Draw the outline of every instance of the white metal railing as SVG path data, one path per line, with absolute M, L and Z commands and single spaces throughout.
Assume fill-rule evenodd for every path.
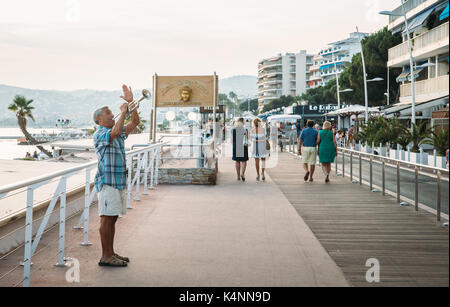
M 362 160 L 364 159 L 369 161 L 369 187 L 371 191 L 375 191 L 373 188 L 373 164 L 376 163 L 381 164 L 381 171 L 382 175 L 381 182 L 383 196 L 386 192 L 386 164 L 396 168 L 396 188 L 395 195 L 399 204 L 402 196 L 400 186 L 401 179 L 400 176 L 400 166 L 406 162 L 398 159 L 397 159 L 374 154 L 373 151 L 370 153 L 346 148 L 344 143 L 344 147 L 338 146 L 338 149 L 341 155 L 335 159 L 335 173 L 344 177 L 348 174 L 351 182 L 356 183 L 363 184 L 362 167 Z M 449 175 L 449 170 L 440 167 L 430 166 L 412 162 L 408 162 L 408 167 L 403 169 L 415 174 L 414 185 L 415 183 L 414 198 L 415 210 L 418 211 L 419 205 L 419 186 L 418 181 L 419 173 L 419 169 L 424 169 L 435 173 L 437 181 L 436 184 L 436 218 L 438 222 L 441 220 L 441 183 L 443 174 Z M 353 180 L 353 157 L 357 157 L 359 160 L 359 180 Z M 346 164 L 345 159 L 346 155 L 350 160 L 349 173 L 346 173 Z M 341 165 L 340 169 L 338 166 L 339 162 Z
M 90 206 L 96 194 L 95 188 L 91 189 L 91 171 L 98 166 L 96 161 L 63 170 L 47 174 L 34 178 L 0 187 L 0 199 L 5 197 L 12 192 L 25 188 L 27 192 L 26 205 L 26 212 L 24 250 L 24 262 L 23 260 L 24 271 L 23 286 L 30 287 L 31 261 L 32 257 L 46 228 L 51 215 L 59 198 L 60 201 L 59 220 L 58 253 L 56 266 L 66 266 L 66 260 L 71 259 L 65 256 L 65 233 L 66 211 L 66 193 L 67 179 L 72 176 L 82 171 L 86 171 L 85 184 L 85 205 L 78 224 L 75 228 L 80 229 L 84 228 L 84 240 L 80 245 L 85 246 L 91 245 L 88 240 L 89 220 L 89 212 Z M 162 147 L 168 142 L 150 145 L 144 148 L 130 151 L 126 153 L 127 157 L 128 176 L 127 181 L 128 196 L 127 199 L 127 208 L 130 209 L 131 191 L 136 185 L 135 200 L 139 200 L 140 184 L 141 175 L 143 175 L 144 185 L 144 194 L 147 194 L 148 187 L 147 185 L 149 172 L 150 174 L 150 190 L 158 183 L 158 171 L 161 157 Z M 52 182 L 59 177 L 60 179 L 55 191 L 37 232 L 33 240 L 33 221 L 34 191 L 40 187 Z M 136 165 L 134 176 L 132 180 L 133 163 Z
M 443 41 L 449 37 L 449 23 L 447 22 L 416 37 L 411 40 L 413 56 L 417 56 L 417 54 L 413 54 L 418 52 L 422 49 L 427 47 L 433 44 Z M 394 47 L 393 47 L 388 50 L 388 61 L 390 62 L 402 57 L 409 55 L 409 49 L 408 42 L 406 41 Z
M 415 94 L 418 95 L 437 93 L 449 91 L 449 75 L 442 75 L 444 76 L 437 77 L 415 82 Z M 407 97 L 411 96 L 411 83 L 407 83 L 400 86 L 400 97 Z

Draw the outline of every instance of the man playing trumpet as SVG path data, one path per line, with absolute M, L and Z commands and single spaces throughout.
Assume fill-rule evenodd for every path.
M 123 96 L 119 96 L 127 102 L 120 105 L 120 114 L 116 121 L 112 112 L 107 106 L 97 109 L 93 114 L 93 120 L 99 126 L 94 135 L 94 144 L 98 161 L 98 171 L 95 178 L 95 187 L 98 193 L 98 207 L 101 223 L 99 229 L 102 247 L 102 257 L 99 262 L 99 266 L 109 266 L 120 267 L 127 266 L 129 259 L 115 253 L 113 247 L 115 231 L 115 224 L 119 215 L 126 215 L 126 180 L 127 182 L 126 159 L 124 141 L 133 130 L 137 127 L 140 122 L 137 109 L 131 110 L 131 122 L 124 127 L 124 121 L 130 105 L 133 101 L 133 95 L 130 87 L 123 85 Z

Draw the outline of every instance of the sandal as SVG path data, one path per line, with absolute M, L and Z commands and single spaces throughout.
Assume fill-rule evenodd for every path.
M 113 257 L 114 257 L 118 259 L 126 262 L 130 262 L 130 259 L 127 257 L 121 256 L 115 253 L 114 252 Z
M 124 267 L 127 266 L 127 262 L 121 260 L 113 256 L 107 260 L 100 259 L 99 263 L 97 264 L 100 266 L 120 267 Z

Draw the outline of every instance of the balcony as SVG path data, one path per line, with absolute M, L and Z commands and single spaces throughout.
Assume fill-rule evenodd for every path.
M 430 4 L 438 2 L 435 0 L 408 0 L 403 4 L 405 12 L 408 18 L 418 13 L 418 11 L 422 10 L 429 6 L 424 2 L 429 2 Z M 389 24 L 391 24 L 399 20 L 403 23 L 403 16 L 389 16 Z M 399 15 L 403 14 L 402 7 L 401 5 L 394 10 L 392 12 L 398 15 Z M 393 27 L 389 26 L 389 30 Z
M 435 99 L 445 96 L 449 96 L 449 75 L 444 75 L 439 77 L 415 82 L 415 88 L 416 102 L 418 103 Z M 400 102 L 406 102 L 411 101 L 411 83 L 400 85 Z
M 416 61 L 421 58 L 424 59 L 442 53 L 448 52 L 449 44 L 449 23 L 447 22 L 416 37 L 411 41 L 412 45 L 413 56 Z M 409 64 L 409 54 L 408 43 L 407 41 L 390 49 L 389 50 L 388 67 L 400 67 Z

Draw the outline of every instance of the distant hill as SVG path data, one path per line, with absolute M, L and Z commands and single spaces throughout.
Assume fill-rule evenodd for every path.
M 242 75 L 240 76 L 234 76 L 229 78 L 221 79 L 219 81 L 219 92 L 227 94 L 232 91 L 240 97 L 247 98 L 253 97 L 257 97 L 257 76 Z
M 86 89 L 71 91 L 45 90 L 40 90 L 23 88 L 5 85 L 0 85 L 0 126 L 16 126 L 17 122 L 13 112 L 7 111 L 7 106 L 11 103 L 15 95 L 24 95 L 26 98 L 34 100 L 33 106 L 35 107 L 34 115 L 37 123 L 29 122 L 29 126 L 53 126 L 58 118 L 66 118 L 71 119 L 74 126 L 92 125 L 91 115 L 93 110 L 104 105 L 108 105 L 112 108 L 113 112 L 118 110 L 122 101 L 120 97 L 122 91 L 99 91 Z M 227 94 L 232 91 L 236 93 L 240 97 L 252 97 L 257 95 L 256 77 L 252 76 L 237 76 L 219 80 L 219 92 Z M 150 114 L 150 105 L 145 103 L 139 109 L 145 114 Z M 134 90 L 134 97 L 140 97 L 141 90 Z

